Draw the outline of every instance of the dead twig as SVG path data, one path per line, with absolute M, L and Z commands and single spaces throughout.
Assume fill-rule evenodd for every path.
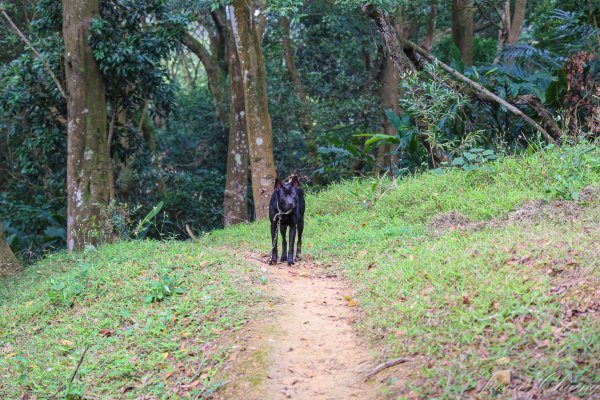
M 367 380 L 374 376 L 380 372 L 386 369 L 396 365 L 410 361 L 410 360 L 406 358 L 399 357 L 397 358 L 392 359 L 380 364 L 373 369 L 366 373 L 365 374 L 365 380 Z
M 66 385 L 61 385 L 54 394 L 50 396 L 50 399 L 54 399 L 57 398 L 58 394 L 65 389 L 69 387 L 72 383 L 83 361 L 86 354 L 89 349 L 90 345 L 88 345 L 84 350 L 69 381 Z
M 84 350 L 74 371 L 69 381 L 67 386 L 70 386 L 72 383 L 83 361 L 86 354 L 89 349 L 89 344 Z

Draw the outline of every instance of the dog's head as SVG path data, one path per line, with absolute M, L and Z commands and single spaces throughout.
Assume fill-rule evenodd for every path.
M 294 176 L 289 183 L 284 183 L 277 178 L 275 182 L 274 190 L 278 193 L 278 204 L 280 210 L 286 212 L 294 208 L 298 204 L 300 188 L 300 183 L 298 177 Z

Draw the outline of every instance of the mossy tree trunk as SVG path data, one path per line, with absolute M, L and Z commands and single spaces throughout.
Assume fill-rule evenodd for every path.
M 107 142 L 107 119 L 105 86 L 97 63 L 93 56 L 88 40 L 91 21 L 99 15 L 98 0 L 63 0 L 63 33 L 65 49 L 65 67 L 68 96 L 67 104 L 68 112 L 68 120 L 67 135 L 68 139 L 67 176 L 68 201 L 67 218 L 67 247 L 70 251 L 78 249 L 87 244 L 97 244 L 102 235 L 98 235 L 96 229 L 104 226 L 105 214 L 101 211 L 109 202 L 109 187 L 110 157 Z
M 11 249 L 6 241 L 2 225 L 0 221 L 0 277 L 5 276 L 11 275 L 17 272 L 21 269 L 21 265 L 13 253 Z
M 390 110 L 397 115 L 401 114 L 399 105 L 400 97 L 399 87 L 400 79 L 400 75 L 387 51 L 386 52 L 382 74 L 382 83 L 380 91 L 381 100 L 384 110 Z M 396 155 L 390 155 L 391 148 L 391 144 L 382 144 L 378 150 L 378 163 L 383 167 L 390 167 L 390 174 L 394 173 L 393 169 L 398 160 Z M 389 135 L 393 136 L 397 134 L 396 130 L 385 113 L 383 119 L 383 133 Z
M 248 175 L 249 155 L 245 111 L 244 88 L 241 66 L 235 46 L 233 35 L 229 34 L 229 41 L 228 63 L 231 101 L 230 107 L 226 185 L 224 195 L 224 225 L 229 226 L 248 220 Z
M 271 119 L 269 115 L 266 82 L 266 75 L 257 23 L 253 16 L 253 2 L 249 0 L 234 0 L 232 4 L 228 7 L 232 30 L 240 63 L 243 80 L 246 124 L 247 128 L 253 196 L 255 207 L 255 214 L 257 219 L 268 217 L 268 204 L 273 190 L 276 174 L 273 155 L 273 149 Z

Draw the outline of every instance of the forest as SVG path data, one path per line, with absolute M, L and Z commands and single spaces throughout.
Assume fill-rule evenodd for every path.
M 316 398 L 482 398 L 567 398 L 560 382 L 570 382 L 569 398 L 592 398 L 600 392 L 599 215 L 596 195 L 600 187 L 600 1 L 593 0 L 0 0 L 0 320 L 0 398 Z M 306 197 L 306 242 L 295 266 L 267 267 L 271 247 L 269 202 L 281 179 L 288 178 Z M 338 337 L 337 386 L 328 380 L 330 367 L 311 363 L 301 379 L 285 375 L 307 360 L 288 349 L 304 347 L 308 358 L 320 355 L 313 344 Z M 352 334 L 341 333 L 332 322 L 316 319 L 324 312 L 335 313 Z M 366 383 L 349 372 L 356 364 L 367 363 Z M 318 304 L 325 298 L 335 309 L 294 308 L 294 304 Z M 273 324 L 261 331 L 252 323 L 266 317 Z M 247 372 L 248 362 L 258 367 L 257 377 Z M 301 336 L 274 334 L 279 328 Z
M 3 139 L 0 149 L 0 217 L 9 246 L 28 263 L 53 250 L 81 248 L 88 239 L 94 244 L 121 237 L 187 238 L 186 225 L 196 234 L 262 216 L 276 175 L 283 178 L 296 171 L 314 191 L 348 177 L 387 173 L 397 178 L 425 170 L 455 167 L 474 168 L 501 155 L 521 153 L 542 144 L 595 138 L 600 129 L 598 115 L 597 4 L 553 1 L 431 1 L 385 2 L 380 5 L 349 1 L 279 2 L 228 5 L 209 1 L 99 1 L 90 5 L 89 47 L 79 49 L 84 76 L 70 75 L 64 56 L 69 29 L 62 17 L 68 10 L 59 0 L 2 2 L 0 127 Z M 95 114 L 68 137 L 69 108 L 94 109 Z M 250 26 L 232 26 L 236 9 L 254 12 L 237 18 Z M 70 85 L 90 87 L 74 98 L 66 97 Z M 152 226 L 135 228 L 157 206 Z M 97 137 L 89 140 L 77 139 L 91 130 Z M 78 205 L 77 192 L 85 191 L 84 204 Z M 92 163 L 85 163 L 85 153 L 94 154 Z M 75 150 L 67 160 L 69 145 Z

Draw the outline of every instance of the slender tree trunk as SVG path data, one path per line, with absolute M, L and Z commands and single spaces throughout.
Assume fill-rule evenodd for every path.
M 504 11 L 501 18 L 501 28 L 498 33 L 497 51 L 494 63 L 500 63 L 500 55 L 505 45 L 516 44 L 519 40 L 526 12 L 527 0 L 515 0 L 514 5 L 514 12 L 511 19 L 511 13 L 510 0 L 506 0 L 504 4 Z
M 0 221 L 0 277 L 5 276 L 11 275 L 17 272 L 21 269 L 21 265 L 13 253 L 6 241 L 3 229 L 2 223 Z
M 229 74 L 231 103 L 230 108 L 226 183 L 224 195 L 224 226 L 233 225 L 248 220 L 248 172 L 249 154 L 245 113 L 244 86 L 240 63 L 232 35 L 230 35 L 228 56 L 229 60 L 228 64 Z
M 388 55 L 386 55 L 383 68 L 382 81 L 382 85 L 380 90 L 380 94 L 384 110 L 390 110 L 397 115 L 401 113 L 399 105 L 400 97 L 400 93 L 398 88 L 400 81 L 400 75 L 398 71 L 394 66 L 392 58 Z M 393 155 L 385 155 L 390 152 L 390 145 L 380 145 L 378 157 L 379 164 L 385 167 L 390 167 L 390 173 L 394 174 L 393 167 L 397 162 L 397 156 Z M 396 135 L 396 130 L 384 113 L 383 120 L 383 133 L 389 135 Z
M 313 128 L 313 122 L 310 113 L 310 106 L 307 94 L 303 84 L 299 77 L 296 65 L 294 59 L 294 52 L 290 36 L 290 29 L 288 17 L 282 16 L 280 19 L 280 24 L 283 30 L 283 37 L 282 42 L 287 69 L 290 80 L 299 99 L 301 104 L 300 113 L 302 128 L 305 135 L 308 152 L 308 160 L 311 167 L 318 167 L 317 146 L 314 139 Z M 312 177 L 313 183 L 321 186 L 322 182 L 321 176 L 315 173 Z
M 107 144 L 107 117 L 105 93 L 105 87 L 100 70 L 88 42 L 90 22 L 99 15 L 98 0 L 63 0 L 63 33 L 65 49 L 65 65 L 68 96 L 67 106 L 68 110 L 68 140 L 67 174 L 68 198 L 67 223 L 67 248 L 71 251 L 81 248 L 85 244 L 96 244 L 102 239 L 92 233 L 94 229 L 104 225 L 104 213 L 100 212 L 107 205 L 109 198 L 109 181 L 110 158 Z
M 428 22 L 428 26 L 427 33 L 422 43 L 422 47 L 428 51 L 430 51 L 433 45 L 435 31 L 437 19 L 437 13 L 438 9 L 437 0 L 432 0 L 430 7 L 430 13 Z
M 508 36 L 508 43 L 513 44 L 518 43 L 520 36 L 525 16 L 527 0 L 515 0 L 515 7 L 512 19 L 511 25 Z
M 473 0 L 452 0 L 452 39 L 460 51 L 465 68 L 473 65 L 473 31 L 474 27 L 473 20 Z
M 246 123 L 247 127 L 254 205 L 256 218 L 261 219 L 268 216 L 268 205 L 274 186 L 276 174 L 273 153 L 272 132 L 271 119 L 269 114 L 266 81 L 266 75 L 258 29 L 253 17 L 253 2 L 249 0 L 235 0 L 228 8 L 232 26 L 232 30 L 240 62 L 243 79 Z

